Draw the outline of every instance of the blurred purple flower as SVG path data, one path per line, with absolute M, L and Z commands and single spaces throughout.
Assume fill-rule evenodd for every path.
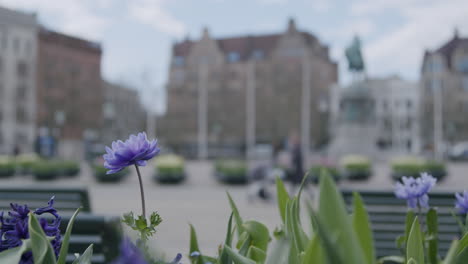
M 167 264 L 180 264 L 180 260 L 182 259 L 182 254 L 178 253 L 177 255 L 172 262 L 171 262 Z
M 31 212 L 27 205 L 12 204 L 10 204 L 12 210 L 8 213 L 8 217 L 4 217 L 4 212 L 0 212 L 0 252 L 12 248 L 22 245 L 22 239 L 29 239 L 28 224 L 29 219 L 27 215 Z M 36 209 L 33 213 L 37 215 L 41 215 L 45 213 L 49 213 L 55 217 L 51 222 L 44 218 L 39 218 L 38 220 L 46 235 L 54 238 L 51 242 L 53 248 L 56 256 L 58 256 L 61 245 L 61 238 L 59 226 L 61 222 L 61 218 L 57 213 L 56 209 L 53 208 L 54 198 L 53 196 L 49 201 L 46 207 Z M 33 264 L 32 252 L 25 252 L 22 256 L 20 264 Z
M 459 211 L 459 213 L 463 214 L 467 214 L 468 212 L 468 191 L 466 190 L 462 193 L 455 193 L 456 199 L 456 206 L 455 206 Z
M 148 264 L 139 248 L 138 248 L 133 244 L 129 238 L 124 238 L 121 243 L 120 248 L 120 254 L 118 258 L 113 262 L 111 263 L 116 264 Z
M 426 173 L 421 173 L 421 177 L 416 178 L 410 177 L 402 177 L 402 183 L 398 182 L 395 187 L 395 194 L 397 198 L 403 199 L 407 200 L 408 207 L 413 208 L 413 209 L 419 207 L 425 208 L 429 207 L 428 202 L 429 198 L 428 193 L 437 181 L 434 177 Z
M 146 161 L 152 158 L 158 154 L 160 150 L 157 144 L 157 140 L 153 140 L 149 141 L 145 132 L 143 132 L 136 135 L 138 136 L 132 135 L 124 142 L 120 140 L 112 142 L 112 149 L 106 146 L 106 152 L 108 153 L 103 155 L 104 161 L 104 167 L 108 169 L 107 174 L 111 174 L 120 171 L 126 167 L 133 165 L 144 166 L 146 165 Z

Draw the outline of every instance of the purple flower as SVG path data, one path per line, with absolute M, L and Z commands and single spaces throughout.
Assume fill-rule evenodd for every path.
M 413 209 L 419 207 L 425 208 L 429 207 L 428 202 L 429 198 L 428 193 L 435 184 L 437 180 L 429 174 L 425 173 L 421 173 L 421 177 L 416 178 L 410 177 L 402 177 L 402 183 L 398 182 L 395 187 L 395 194 L 397 198 L 403 199 L 407 200 L 408 207 L 413 208 Z
M 12 204 L 10 204 L 12 210 L 8 213 L 8 217 L 4 217 L 4 212 L 0 212 L 0 252 L 12 248 L 22 245 L 22 239 L 29 239 L 28 224 L 29 219 L 27 215 L 31 212 L 27 205 Z M 48 203 L 48 206 L 36 209 L 33 213 L 37 215 L 41 215 L 45 213 L 49 213 L 55 217 L 51 222 L 44 218 L 39 218 L 38 220 L 46 235 L 54 238 L 51 242 L 53 248 L 56 256 L 58 256 L 61 245 L 61 238 L 59 226 L 60 226 L 61 218 L 57 213 L 56 209 L 53 208 L 54 198 L 53 196 Z M 33 264 L 32 252 L 25 252 L 22 256 L 20 264 Z
M 466 190 L 462 193 L 455 193 L 456 199 L 456 206 L 455 206 L 459 211 L 459 213 L 463 214 L 467 214 L 468 212 L 468 191 Z
M 112 142 L 112 149 L 106 146 L 106 150 L 107 154 L 103 155 L 104 161 L 105 159 L 104 167 L 108 169 L 107 174 L 110 174 L 118 172 L 125 168 L 125 167 L 133 165 L 144 166 L 146 165 L 146 161 L 152 158 L 158 154 L 160 150 L 157 144 L 157 140 L 148 140 L 145 132 L 137 134 L 137 136 L 131 135 L 124 143 L 120 140 Z
M 121 243 L 120 248 L 120 254 L 118 258 L 112 263 L 114 264 L 148 264 L 148 263 L 145 259 L 141 251 L 131 242 L 129 238 L 124 238 Z

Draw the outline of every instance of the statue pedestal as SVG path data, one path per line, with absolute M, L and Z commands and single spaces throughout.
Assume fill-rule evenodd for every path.
M 355 154 L 362 155 L 366 156 L 372 159 L 374 157 L 379 153 L 376 147 L 377 130 L 375 124 L 344 123 L 338 126 L 338 129 L 334 139 L 328 150 L 328 155 L 334 157 L 339 158 L 345 155 Z

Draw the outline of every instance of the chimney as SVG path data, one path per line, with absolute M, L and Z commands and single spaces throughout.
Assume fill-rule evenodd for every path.
M 290 18 L 288 24 L 288 32 L 290 33 L 295 32 L 297 31 L 295 22 L 294 18 Z

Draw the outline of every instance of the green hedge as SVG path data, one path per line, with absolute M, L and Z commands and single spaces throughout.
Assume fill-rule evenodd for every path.
M 230 184 L 245 184 L 248 182 L 247 175 L 247 163 L 243 160 L 220 160 L 215 162 L 215 173 L 217 178 L 222 182 Z
M 402 176 L 413 177 L 419 177 L 422 172 L 426 172 L 430 174 L 439 180 L 443 179 L 447 174 L 446 167 L 444 163 L 431 160 L 425 160 L 417 158 L 411 157 L 406 158 L 399 158 L 394 160 L 391 165 L 392 171 L 392 178 L 395 180 L 399 180 Z
M 359 155 L 349 155 L 342 158 L 340 162 L 343 172 L 343 177 L 352 180 L 365 180 L 369 178 L 372 174 L 372 168 L 370 160 L 367 157 Z
M 106 182 L 110 183 L 115 182 L 119 182 L 128 175 L 129 171 L 128 167 L 124 169 L 123 170 L 113 174 L 106 174 L 108 170 L 104 167 L 101 165 L 93 164 L 95 165 L 92 165 L 93 172 L 95 177 L 98 182 Z
M 16 157 L 16 163 L 18 171 L 22 174 L 27 174 L 32 173 L 32 169 L 35 164 L 36 163 L 41 161 L 40 157 L 37 154 L 33 153 L 24 153 L 26 154 L 21 154 Z
M 185 170 L 185 161 L 181 156 L 175 155 L 169 154 L 171 155 L 164 155 L 158 156 L 155 160 L 156 166 L 154 179 L 160 183 L 170 183 L 174 184 L 176 183 L 180 183 L 184 181 L 186 177 Z
M 14 160 L 12 158 L 8 157 L 0 157 L 0 177 L 9 177 L 14 175 L 15 174 L 16 164 Z
M 69 160 L 59 160 L 61 161 L 57 161 L 57 165 L 59 168 L 61 175 L 72 177 L 78 175 L 78 174 L 80 171 L 80 165 L 78 162 Z
M 309 173 L 309 178 L 313 183 L 317 184 L 319 181 L 320 175 L 322 172 L 322 170 L 325 170 L 336 182 L 340 181 L 342 177 L 338 168 L 334 166 L 324 165 L 315 165 L 310 168 Z
M 59 162 L 47 160 L 41 160 L 35 162 L 31 164 L 30 170 L 36 180 L 51 180 L 56 179 L 59 175 L 60 177 L 60 167 L 58 163 Z

